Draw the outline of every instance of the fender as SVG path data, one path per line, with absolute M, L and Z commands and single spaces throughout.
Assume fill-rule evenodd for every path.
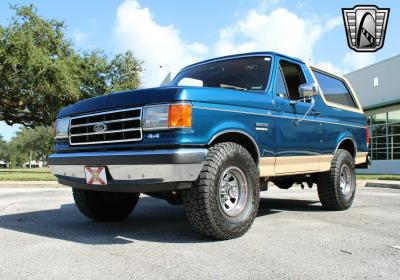
M 209 145 L 216 139 L 220 136 L 224 134 L 231 133 L 236 133 L 241 134 L 245 136 L 251 140 L 257 152 L 257 157 L 259 161 L 260 159 L 260 154 L 259 149 L 257 143 L 252 136 L 248 133 L 242 130 L 234 129 L 226 129 L 217 133 L 209 140 L 208 145 Z
M 355 157 L 357 154 L 357 145 L 355 141 L 353 136 L 348 133 L 344 134 L 346 135 L 340 135 L 338 138 L 335 150 L 334 151 L 333 155 L 335 155 L 339 147 L 343 141 L 347 140 L 351 140 L 353 144 L 355 153 L 354 154 Z

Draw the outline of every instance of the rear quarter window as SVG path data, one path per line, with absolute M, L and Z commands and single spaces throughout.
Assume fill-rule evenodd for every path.
M 343 81 L 339 79 L 321 72 L 314 70 L 312 70 L 323 92 L 324 96 L 327 101 L 346 106 L 354 108 L 358 108 L 358 107 L 350 91 L 346 85 Z

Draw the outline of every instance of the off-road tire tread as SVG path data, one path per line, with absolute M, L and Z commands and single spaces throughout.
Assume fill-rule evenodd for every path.
M 242 146 L 238 144 L 230 142 L 224 142 L 215 145 L 209 148 L 208 155 L 201 172 L 197 180 L 194 184 L 192 188 L 183 192 L 182 197 L 184 204 L 186 215 L 191 225 L 199 232 L 204 235 L 214 238 L 224 240 L 236 238 L 241 236 L 248 231 L 257 215 L 260 189 L 259 182 L 259 176 L 258 169 L 250 153 Z M 213 184 L 218 175 L 217 172 L 218 168 L 221 164 L 223 159 L 233 153 L 240 153 L 246 160 L 247 167 L 250 172 L 254 182 L 248 182 L 248 184 L 254 184 L 255 192 L 255 197 L 253 197 L 255 205 L 254 210 L 250 218 L 243 227 L 236 231 L 224 229 L 216 223 L 216 214 L 219 209 L 214 209 L 215 206 L 209 202 L 210 198 L 218 195 L 218 191 Z
M 347 209 L 351 206 L 352 202 L 348 205 L 345 206 L 338 201 L 336 184 L 336 180 L 340 177 L 340 173 L 341 163 L 346 160 L 350 160 L 352 164 L 351 163 L 351 168 L 354 168 L 354 161 L 350 153 L 346 150 L 342 149 L 338 149 L 333 158 L 331 165 L 330 171 L 322 173 L 318 176 L 318 181 L 317 186 L 319 199 L 323 207 L 329 210 L 334 210 L 338 211 Z

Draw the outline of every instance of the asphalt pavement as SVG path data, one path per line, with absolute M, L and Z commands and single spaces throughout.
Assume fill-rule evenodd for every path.
M 40 189 L 12 189 L 0 188 L 0 279 L 396 279 L 400 279 L 400 190 L 358 187 L 354 205 L 350 210 L 341 212 L 325 211 L 320 205 L 315 188 L 302 190 L 297 187 L 289 190 L 281 190 L 274 188 L 262 193 L 258 217 L 249 232 L 241 238 L 227 241 L 215 241 L 205 238 L 193 231 L 186 220 L 182 206 L 172 206 L 161 200 L 143 196 L 134 212 L 123 222 L 111 224 L 94 223 L 82 216 L 73 203 L 70 188 Z

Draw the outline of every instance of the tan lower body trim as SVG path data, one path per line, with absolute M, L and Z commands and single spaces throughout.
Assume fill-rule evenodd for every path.
M 287 157 L 276 157 L 275 170 L 275 174 L 292 174 L 300 172 L 315 171 L 319 171 L 319 156 L 291 156 Z
M 333 159 L 333 155 L 321 155 L 320 158 L 320 170 L 318 171 L 322 172 L 330 170 L 331 166 L 331 163 Z
M 329 170 L 331 166 L 331 162 L 333 157 L 332 155 L 318 155 L 314 156 L 299 156 L 277 157 L 262 157 L 260 160 L 259 170 L 260 172 L 260 177 L 280 176 L 297 174 L 321 172 Z
M 268 177 L 275 176 L 275 157 L 261 157 L 259 163 L 259 169 L 260 177 Z
M 264 157 L 260 158 L 259 169 L 260 173 L 260 177 L 264 177 L 281 176 L 298 174 L 309 173 L 322 172 L 330 170 L 333 157 L 333 155 L 318 155 L 314 156 L 299 156 L 277 157 Z M 361 164 L 366 162 L 367 152 L 357 152 L 355 160 L 355 164 Z
M 364 163 L 368 160 L 367 159 L 368 152 L 357 152 L 355 160 L 355 163 L 356 165 Z

